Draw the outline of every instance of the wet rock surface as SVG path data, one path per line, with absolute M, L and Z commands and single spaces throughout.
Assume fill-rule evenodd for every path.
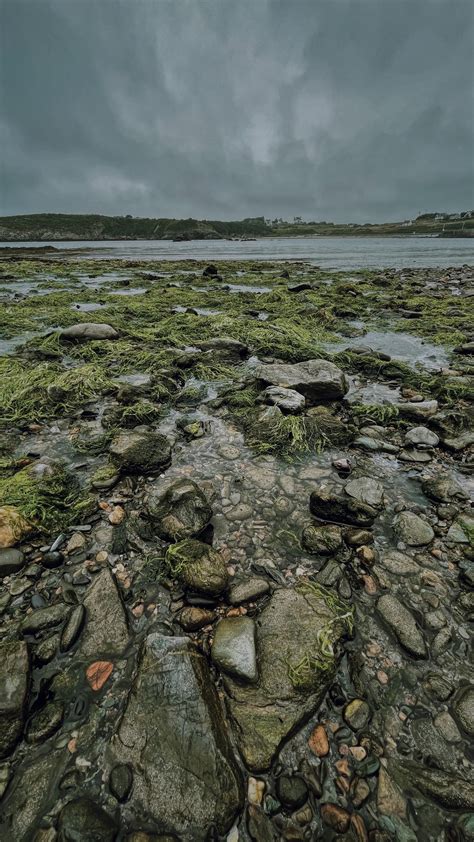
M 468 839 L 472 834 L 474 713 L 470 664 L 474 594 L 472 483 L 472 387 L 471 268 L 331 272 L 303 263 L 223 263 L 210 268 L 190 260 L 176 265 L 55 258 L 6 260 L 10 279 L 2 280 L 2 336 L 7 336 L 0 381 L 0 838 L 22 841 L 86 840 L 255 842 L 323 839 L 371 842 Z M 101 310 L 103 337 L 90 334 L 89 311 Z M 72 341 L 58 335 L 57 324 L 78 334 Z

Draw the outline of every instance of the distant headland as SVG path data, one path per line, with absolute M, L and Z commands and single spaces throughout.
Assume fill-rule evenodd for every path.
M 266 237 L 345 236 L 394 236 L 407 235 L 450 237 L 474 237 L 474 210 L 456 213 L 424 213 L 411 220 L 383 223 L 336 223 L 324 221 L 306 221 L 297 215 L 290 221 L 282 218 L 268 219 L 263 216 L 234 221 L 158 218 L 140 218 L 129 215 L 119 216 L 109 216 L 93 214 L 37 214 L 0 217 L 0 242 L 55 241 L 163 240 L 184 241 L 188 240 L 247 239 Z

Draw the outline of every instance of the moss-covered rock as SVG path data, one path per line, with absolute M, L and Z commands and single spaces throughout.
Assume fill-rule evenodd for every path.
M 165 561 L 170 573 L 180 580 L 184 586 L 191 590 L 195 590 L 210 595 L 218 595 L 227 589 L 229 576 L 221 554 L 209 545 L 195 539 L 189 538 L 170 546 L 166 552 Z
M 122 473 L 131 473 L 146 474 L 155 473 L 168 467 L 171 462 L 171 447 L 166 437 L 158 433 L 150 432 L 132 432 L 128 433 L 120 433 L 112 442 L 110 449 L 110 455 L 113 462 Z
M 154 525 L 159 535 L 166 540 L 181 540 L 198 535 L 209 522 L 212 516 L 212 510 L 205 496 L 193 480 L 182 478 L 171 484 L 165 492 L 155 495 L 151 494 L 147 502 L 147 514 Z

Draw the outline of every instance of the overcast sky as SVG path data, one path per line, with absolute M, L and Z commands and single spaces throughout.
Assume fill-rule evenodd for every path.
M 232 219 L 259 215 L 354 221 L 409 218 L 425 210 L 453 211 L 473 208 L 473 0 L 122 0 L 0 0 L 0 121 L 1 137 L 0 212 L 4 214 L 42 212 L 76 212 Z

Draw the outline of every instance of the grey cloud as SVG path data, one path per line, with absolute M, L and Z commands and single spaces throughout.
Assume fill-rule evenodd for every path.
M 92 212 L 161 216 L 229 218 L 264 214 L 353 221 L 406 218 L 426 209 L 458 210 L 472 207 L 472 55 L 473 11 L 469 0 L 260 0 L 0 0 L 1 20 L 0 51 L 1 213 Z

